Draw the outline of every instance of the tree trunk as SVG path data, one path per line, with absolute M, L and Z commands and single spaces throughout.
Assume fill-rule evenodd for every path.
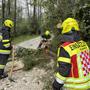
M 34 0 L 34 4 L 33 15 L 34 20 L 36 16 L 36 1 L 38 0 Z
M 10 8 L 11 4 L 10 1 L 12 0 L 8 0 L 8 15 L 9 19 L 11 16 L 11 12 Z
M 33 31 L 34 29 L 33 33 L 37 33 L 37 32 L 36 23 L 37 25 L 36 18 L 36 4 L 37 0 L 34 0 L 33 13 Z
M 14 5 L 15 8 L 14 13 L 14 32 L 16 35 L 16 16 L 17 4 L 17 0 L 15 0 Z
M 2 24 L 3 24 L 5 16 L 5 0 L 2 0 Z
M 29 22 L 28 28 L 30 29 L 31 24 L 30 15 L 30 9 L 28 0 L 26 0 L 26 5 L 28 18 L 28 24 Z M 30 2 L 31 4 L 31 1 Z
M 41 29 L 41 20 L 42 14 L 41 10 L 42 10 L 41 4 L 42 0 L 38 0 L 38 16 L 37 14 L 39 23 L 39 28 L 38 32 L 40 35 L 42 30 Z
M 27 9 L 28 19 L 30 19 L 30 14 L 29 5 L 28 0 L 26 0 L 26 5 Z

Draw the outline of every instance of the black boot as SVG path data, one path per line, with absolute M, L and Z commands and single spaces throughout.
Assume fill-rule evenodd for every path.
M 8 74 L 7 73 L 3 73 L 0 77 L 0 79 L 2 79 L 8 77 Z
M 0 69 L 0 79 L 2 79 L 8 77 L 8 74 L 4 72 L 3 68 L 1 71 Z
M 53 90 L 62 90 L 63 84 L 59 84 L 56 80 L 53 82 L 52 88 L 53 86 Z

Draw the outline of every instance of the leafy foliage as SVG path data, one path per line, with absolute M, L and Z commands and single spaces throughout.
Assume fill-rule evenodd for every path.
M 17 25 L 17 31 L 16 36 L 19 36 L 25 34 L 23 35 L 27 34 L 30 34 L 30 28 L 28 27 L 29 25 L 27 22 L 23 21 Z
M 19 57 L 23 58 L 24 68 L 24 70 L 29 70 L 33 68 L 33 67 L 37 65 L 38 66 L 41 68 L 42 66 L 42 68 L 46 67 L 46 63 L 48 63 L 50 61 L 48 56 L 45 54 L 43 50 L 35 50 L 29 49 L 19 48 L 17 51 L 17 57 L 21 58 Z M 20 52 L 21 52 L 21 53 L 20 54 Z
M 60 40 L 61 34 L 60 36 L 59 30 L 56 34 L 55 32 L 55 35 L 51 43 L 51 48 L 53 52 L 57 53 L 57 50 L 60 44 Z

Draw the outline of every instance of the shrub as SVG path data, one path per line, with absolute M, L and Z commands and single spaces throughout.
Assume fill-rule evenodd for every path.
M 27 23 L 21 23 L 17 25 L 17 27 L 16 36 L 20 36 L 21 35 L 30 33 L 30 31 L 29 24 Z
M 60 38 L 61 36 L 59 32 L 57 32 L 54 37 L 51 43 L 52 47 L 51 45 L 51 50 L 56 53 L 57 53 L 57 50 L 59 46 L 60 42 Z
M 87 42 L 87 43 L 90 49 L 90 41 Z
M 24 65 L 24 70 L 29 70 L 33 68 L 37 63 L 34 59 L 36 59 L 31 55 L 26 55 L 28 56 L 24 57 L 23 61 Z
M 33 67 L 37 65 L 38 66 L 41 68 L 41 67 L 44 68 L 46 67 L 46 63 L 50 62 L 49 58 L 50 59 L 47 55 L 46 55 L 42 49 L 40 50 L 36 50 L 21 48 L 20 47 L 17 51 L 17 57 L 23 58 L 24 68 L 24 70 L 29 70 L 33 68 Z

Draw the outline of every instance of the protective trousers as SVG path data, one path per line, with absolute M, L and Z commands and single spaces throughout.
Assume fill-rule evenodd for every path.
M 9 57 L 9 55 L 4 54 L 0 54 L 0 75 L 3 75 L 5 66 Z

